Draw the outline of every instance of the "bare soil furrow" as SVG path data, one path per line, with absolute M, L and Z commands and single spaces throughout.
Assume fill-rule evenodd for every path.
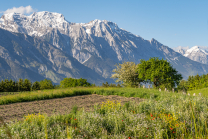
M 140 102 L 144 99 L 134 98 L 132 97 L 130 98 L 112 95 L 106 96 L 99 95 L 93 94 L 91 95 L 87 95 L 70 97 L 53 99 L 36 101 L 28 102 L 17 103 L 5 105 L 0 105 L 0 115 L 6 122 L 16 120 L 14 119 L 20 120 L 22 119 L 24 115 L 41 113 L 42 114 L 46 113 L 49 116 L 53 114 L 64 114 L 69 113 L 73 106 L 77 105 L 79 109 L 80 108 L 84 107 L 86 111 L 90 111 L 91 107 L 92 109 L 95 104 L 102 104 L 100 103 L 105 102 L 108 100 L 117 100 L 123 104 L 126 102 L 131 101 Z

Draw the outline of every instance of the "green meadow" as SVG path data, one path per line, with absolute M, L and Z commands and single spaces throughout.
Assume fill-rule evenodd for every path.
M 121 139 L 168 138 L 208 138 L 208 133 L 207 129 L 208 123 L 208 102 L 206 97 L 206 91 L 201 90 L 202 96 L 190 96 L 179 93 L 165 92 L 152 89 L 132 88 L 106 88 L 96 87 L 86 88 L 78 88 L 58 89 L 38 91 L 22 93 L 11 95 L 0 96 L 0 104 L 2 105 L 14 103 L 57 98 L 68 97 L 79 95 L 99 94 L 100 95 L 116 95 L 126 97 L 134 97 L 143 98 L 144 102 L 136 103 L 132 101 L 128 102 L 123 105 L 118 101 L 108 101 L 104 102 L 100 105 L 95 105 L 89 113 L 84 108 L 78 109 L 78 107 L 74 106 L 70 113 L 63 115 L 57 115 L 47 116 L 47 113 L 32 114 L 24 116 L 22 120 L 6 123 L 5 124 L 1 118 L 0 136 L 2 138 L 15 138 L 19 139 L 26 138 L 66 138 L 70 139 L 75 138 L 85 138 L 83 139 L 94 138 L 109 139 L 113 138 L 117 139 Z M 194 93 L 198 94 L 197 89 Z M 187 92 L 192 94 L 194 92 Z
M 158 98 L 161 94 L 159 91 L 155 90 L 151 90 L 151 92 L 150 94 L 150 90 L 146 89 L 130 88 L 112 88 L 92 87 L 88 87 L 90 88 L 82 87 L 79 87 L 75 88 L 59 89 L 43 90 L 35 91 L 19 93 L 18 94 L 10 95 L 11 94 L 5 95 L 0 97 L 0 105 L 11 104 L 11 103 L 26 102 L 31 101 L 48 99 L 59 98 L 74 96 L 81 95 L 95 94 L 102 95 L 117 95 L 127 97 L 136 97 L 143 98 L 147 99 L 151 97 Z
M 200 92 L 202 96 L 207 97 L 208 97 L 208 88 L 204 88 L 202 89 L 193 90 L 186 92 L 189 93 L 191 94 L 189 95 L 193 95 L 195 93 L 197 95 L 199 95 Z

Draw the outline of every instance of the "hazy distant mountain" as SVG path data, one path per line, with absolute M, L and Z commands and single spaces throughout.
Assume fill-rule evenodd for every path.
M 189 49 L 185 49 L 181 47 L 180 49 L 176 49 L 176 51 L 180 53 L 184 56 L 189 58 L 190 59 L 204 64 L 208 64 L 208 47 L 205 47 L 195 46 Z
M 20 55 L 22 60 L 12 60 L 20 65 L 34 71 L 44 77 L 47 77 L 57 82 L 64 77 L 77 77 L 88 78 L 92 81 L 97 83 L 96 79 L 100 81 L 104 80 L 109 81 L 115 64 L 125 61 L 131 61 L 139 63 L 140 59 L 145 59 L 147 60 L 151 57 L 157 57 L 167 59 L 186 79 L 189 75 L 202 74 L 207 73 L 208 66 L 191 60 L 178 53 L 154 39 L 150 40 L 145 40 L 141 37 L 133 34 L 121 28 L 119 28 L 117 24 L 106 20 L 94 20 L 87 23 L 72 23 L 65 20 L 64 16 L 58 13 L 42 12 L 37 12 L 29 16 L 21 15 L 23 14 L 12 13 L 3 15 L 0 20 L 0 28 L 13 32 L 22 33 L 22 34 L 9 33 L 15 36 L 20 35 L 18 46 L 15 42 L 11 44 L 15 50 L 9 49 L 8 53 L 15 51 L 16 55 L 21 54 L 18 50 L 24 46 L 26 47 L 28 42 L 30 43 L 31 47 L 24 51 L 24 55 Z M 4 48 L 5 50 L 13 39 L 12 36 L 9 41 L 5 42 L 0 35 L 0 39 L 5 43 Z M 31 54 L 37 51 L 38 55 Z M 36 62 L 30 63 L 34 58 Z M 33 63 L 37 64 L 33 68 Z M 88 72 L 87 74 L 85 68 Z M 8 56 L 4 56 L 4 58 Z
M 180 53 L 180 54 L 184 55 L 186 50 L 190 49 L 189 48 L 187 45 L 187 47 L 177 46 L 179 47 L 174 47 L 173 50 L 175 50 L 175 51 Z

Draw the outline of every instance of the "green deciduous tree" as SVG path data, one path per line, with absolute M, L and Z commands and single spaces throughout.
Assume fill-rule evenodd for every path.
M 115 65 L 116 67 L 116 69 L 113 69 L 114 74 L 112 74 L 111 78 L 117 79 L 116 80 L 117 83 L 121 83 L 124 86 L 129 86 L 133 87 L 139 85 L 137 84 L 143 81 L 139 78 L 138 79 L 138 74 L 137 69 L 139 65 L 137 65 L 133 62 L 123 62 L 125 63 Z
M 91 84 L 87 82 L 87 79 L 81 79 L 83 78 L 78 79 L 70 78 L 64 78 L 60 83 L 60 87 L 63 88 L 72 87 L 81 86 L 88 87 L 86 86 L 91 86 Z
M 41 80 L 40 83 L 40 90 L 47 89 L 54 89 L 54 87 L 51 80 L 45 79 L 43 80 Z
M 6 79 L 4 81 L 4 92 L 9 92 L 10 90 L 10 86 L 9 81 L 10 80 Z
M 177 87 L 178 90 L 183 90 L 181 91 L 187 92 L 188 88 L 189 88 L 188 81 L 184 80 L 183 81 L 182 79 Z
M 107 81 L 105 82 L 107 83 L 102 83 L 102 87 L 109 87 L 109 85 Z
M 24 90 L 23 81 L 24 80 L 20 78 L 18 82 L 18 92 L 20 92 Z
M 30 80 L 26 79 L 24 79 L 23 86 L 23 91 L 31 91 L 31 88 L 32 84 Z
M 208 87 L 208 74 L 206 75 L 204 75 L 204 74 L 200 76 L 198 74 L 194 76 L 193 75 L 188 77 L 187 81 L 186 82 L 187 90 L 193 90 L 200 89 Z M 181 90 L 181 82 L 178 87 L 179 90 Z
M 85 79 L 79 78 L 81 79 L 76 79 L 77 81 L 78 86 L 85 86 L 83 87 L 91 86 L 91 85 L 88 81 L 87 83 L 87 79 Z
M 4 90 L 4 83 L 3 79 L 0 83 L 0 92 L 3 92 Z
M 38 90 L 40 90 L 40 83 L 37 81 L 35 81 L 32 85 L 32 89 L 33 91 Z
M 18 86 L 16 82 L 11 80 L 10 78 L 10 80 L 6 79 L 3 81 L 3 79 L 0 83 L 0 92 L 17 92 L 18 90 Z
M 140 59 L 140 64 L 137 69 L 138 73 L 138 78 L 142 78 L 141 79 L 150 83 L 153 83 L 154 87 L 165 86 L 165 87 L 170 89 L 173 87 L 174 87 L 179 84 L 180 80 L 182 79 L 182 75 L 177 72 L 170 64 L 167 60 L 160 60 L 159 58 L 153 57 L 146 61 L 142 59 L 141 61 Z

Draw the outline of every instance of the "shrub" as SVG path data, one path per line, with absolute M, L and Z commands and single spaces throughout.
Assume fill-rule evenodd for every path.
M 64 78 L 60 83 L 60 87 L 62 88 L 73 87 L 82 86 L 87 87 L 92 85 L 86 81 L 88 80 L 86 79 L 81 79 L 83 78 L 78 79 L 68 78 Z
M 40 90 L 40 84 L 37 80 L 36 82 L 34 82 L 32 86 L 32 90 L 36 91 L 34 90 Z
M 45 79 L 43 80 L 41 80 L 40 83 L 40 88 L 41 90 L 46 89 L 54 89 L 54 87 L 51 80 Z

